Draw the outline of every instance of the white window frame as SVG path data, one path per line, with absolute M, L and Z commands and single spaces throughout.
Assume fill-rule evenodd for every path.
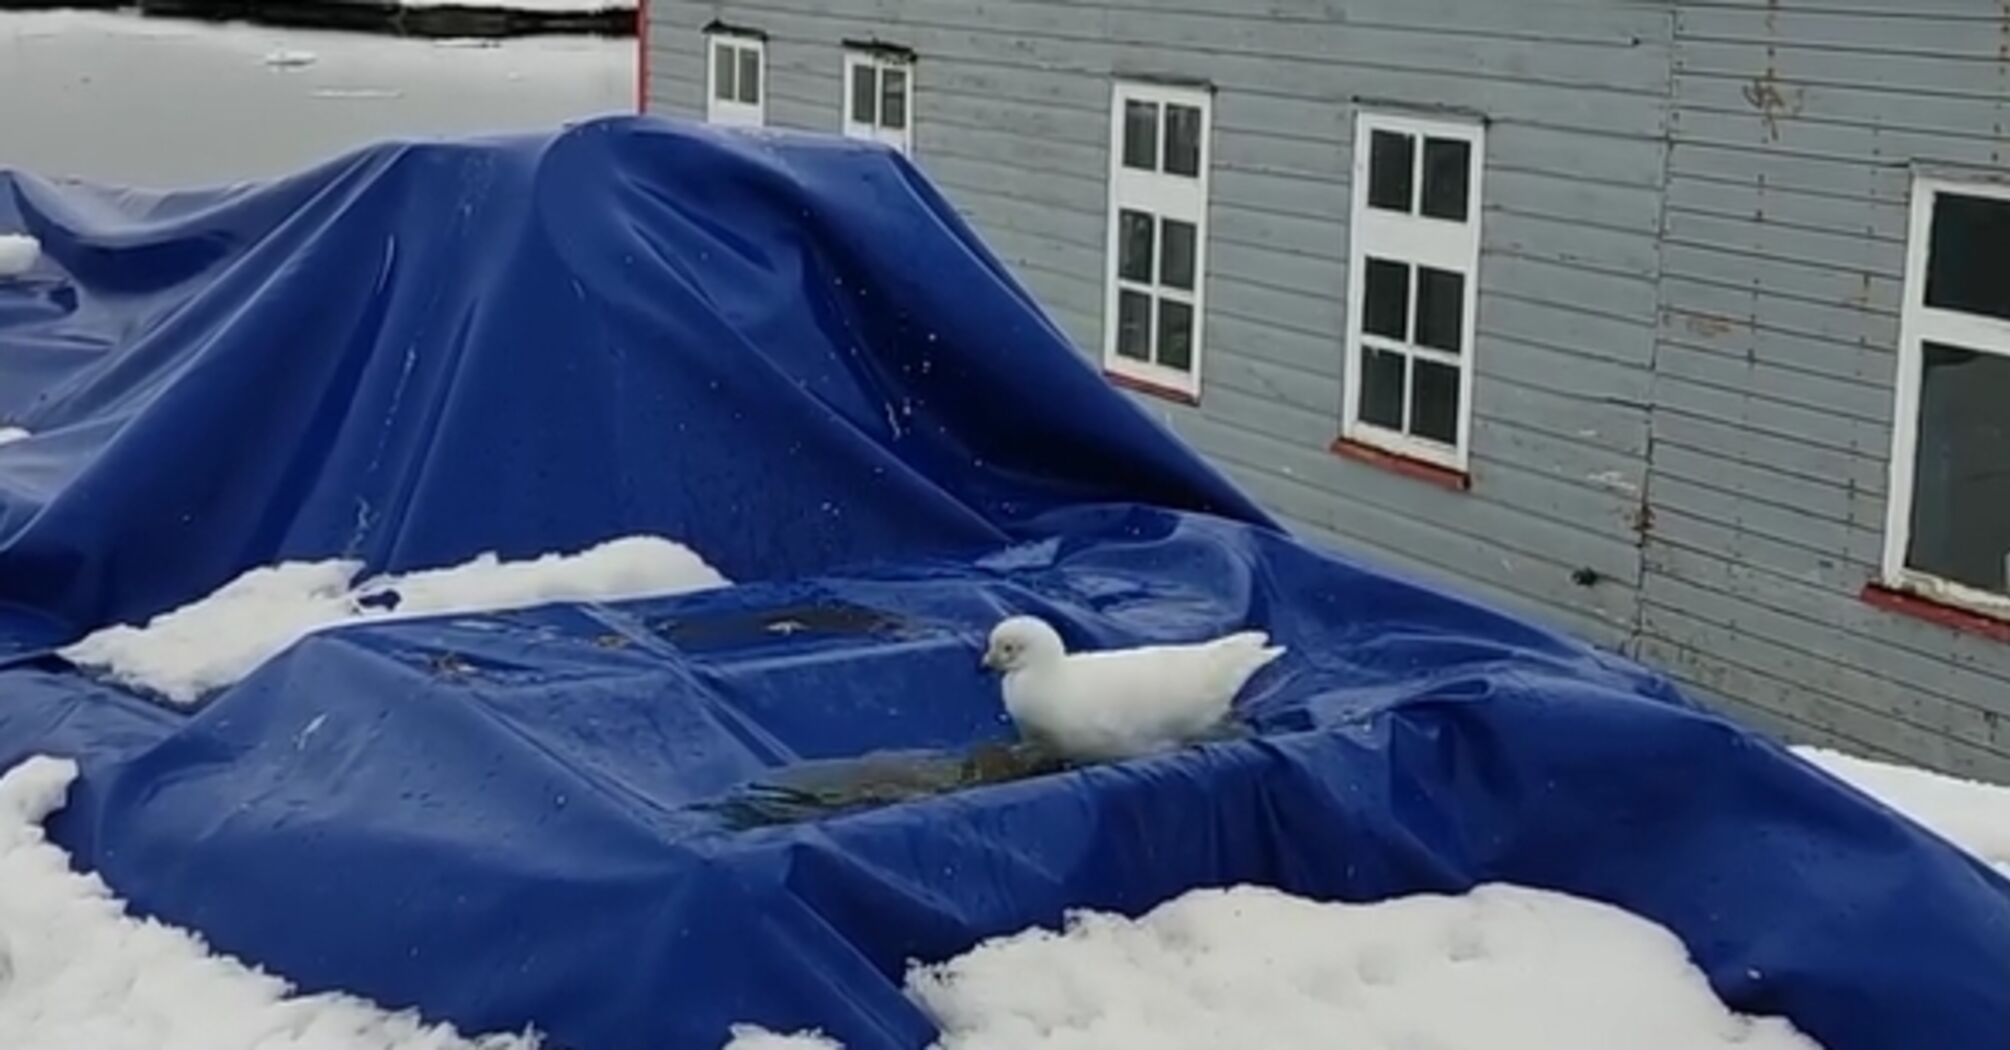
M 768 65 L 765 39 L 748 33 L 716 29 L 703 34 L 706 52 L 704 93 L 706 119 L 708 123 L 726 126 L 761 127 L 765 125 L 768 95 Z M 758 72 L 755 103 L 720 98 L 718 92 L 720 72 L 719 57 L 722 49 L 728 49 L 733 56 L 736 88 L 739 57 L 742 52 L 751 51 L 757 56 Z
M 1981 590 L 1907 567 L 1915 492 L 1915 460 L 1917 451 L 1924 345 L 1929 342 L 1957 345 L 1982 352 L 2010 356 L 2010 321 L 1926 305 L 1925 300 L 1935 203 L 1943 192 L 2010 202 L 2010 185 L 2001 182 L 1958 179 L 1918 173 L 1914 178 L 1898 360 L 1882 574 L 1885 585 L 2001 618 L 2010 618 L 2010 596 Z
M 1198 400 L 1204 359 L 1211 170 L 1213 166 L 1212 117 L 1213 94 L 1209 89 L 1139 81 L 1117 81 L 1112 91 L 1108 201 L 1107 205 L 1103 365 L 1108 373 Z M 1148 288 L 1121 276 L 1121 215 L 1126 210 L 1147 212 L 1156 218 L 1190 223 L 1195 228 L 1194 288 L 1189 292 L 1154 284 Z M 1123 162 L 1126 104 L 1135 101 L 1159 105 L 1158 162 L 1163 167 L 1166 143 L 1164 114 L 1166 105 L 1192 106 L 1200 111 L 1198 174 L 1192 177 L 1128 168 Z M 1156 354 L 1160 299 L 1168 298 L 1191 305 L 1192 312 L 1190 371 L 1127 358 L 1117 352 L 1120 330 L 1120 295 L 1126 286 L 1152 294 L 1152 306 L 1148 342 Z M 1154 264 L 1163 251 L 1162 226 L 1154 223 Z
M 1356 113 L 1347 297 L 1342 428 L 1342 438 L 1463 473 L 1469 468 L 1474 380 L 1486 134 L 1483 122 L 1423 117 L 1364 109 Z M 1460 382 L 1455 444 L 1447 445 L 1361 420 L 1363 343 L 1372 340 L 1415 358 L 1458 366 Z M 1461 328 L 1462 352 L 1456 355 L 1409 341 L 1401 345 L 1364 332 L 1365 261 L 1372 256 L 1412 266 L 1406 326 L 1414 327 L 1418 284 L 1414 268 L 1419 265 L 1459 273 L 1464 276 Z M 1426 138 L 1464 141 L 1470 146 L 1466 221 L 1460 222 L 1414 214 L 1398 214 L 1368 206 L 1372 135 L 1378 130 L 1410 135 L 1416 143 L 1412 163 L 1412 199 L 1421 207 Z M 1406 421 L 1411 408 L 1410 378 L 1414 371 L 1407 367 L 1403 401 Z
M 915 119 L 915 64 L 911 58 L 888 52 L 848 47 L 844 57 L 842 102 L 843 134 L 850 138 L 883 143 L 905 154 L 911 154 Z M 884 117 L 884 79 L 889 71 L 899 72 L 904 78 L 903 93 L 905 120 L 901 128 L 888 128 L 881 122 Z M 875 119 L 871 124 L 855 120 L 855 77 L 860 68 L 870 69 L 873 75 Z

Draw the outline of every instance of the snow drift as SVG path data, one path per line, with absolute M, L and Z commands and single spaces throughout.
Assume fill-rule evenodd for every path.
M 941 1050 L 1207 1050 L 1233 1044 L 1295 1050 L 1361 1045 L 1477 1050 L 1730 1050 L 1820 1050 L 1782 1021 L 1734 1016 L 1718 1002 L 1676 938 L 1656 926 L 1609 907 L 1561 895 L 1505 886 L 1483 886 L 1461 896 L 1416 896 L 1372 904 L 1320 904 L 1265 890 L 1196 891 L 1137 919 L 1077 913 L 1062 932 L 1034 931 L 989 943 L 958 959 L 911 972 L 908 987 L 944 1028 Z
M 1818 748 L 1796 748 L 1796 754 L 1975 855 L 2010 878 L 2010 787 L 1962 780 L 1917 769 L 1873 761 Z
M 60 651 L 73 664 L 104 672 L 115 681 L 186 704 L 217 688 L 232 684 L 313 631 L 365 620 L 509 610 L 553 602 L 613 601 L 674 594 L 724 585 L 728 582 L 687 547 L 659 537 L 638 536 L 613 540 L 573 555 L 549 554 L 533 559 L 504 562 L 491 552 L 458 566 L 374 577 L 359 584 L 354 581 L 364 566 L 353 559 L 288 563 L 251 570 L 209 596 L 136 627 L 123 625 L 103 629 Z

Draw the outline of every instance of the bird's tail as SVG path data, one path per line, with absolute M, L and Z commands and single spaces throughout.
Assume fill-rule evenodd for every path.
M 1250 666 L 1252 673 L 1281 657 L 1287 652 L 1287 646 L 1271 646 L 1269 635 L 1262 631 L 1247 631 L 1227 636 L 1222 641 L 1223 647 L 1249 651 L 1252 656 Z

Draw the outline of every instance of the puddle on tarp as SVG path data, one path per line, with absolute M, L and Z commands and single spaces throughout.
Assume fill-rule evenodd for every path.
M 740 787 L 724 797 L 692 808 L 715 815 L 734 831 L 806 822 L 939 796 L 966 789 L 1003 784 L 1065 771 L 1079 766 L 1030 741 L 982 743 L 967 753 L 920 750 L 876 752 L 853 758 L 810 761 L 775 770 L 770 777 Z M 1247 739 L 1254 734 L 1251 726 L 1231 720 L 1194 743 Z
M 817 637 L 838 638 L 875 637 L 890 639 L 924 638 L 930 631 L 923 625 L 891 613 L 842 602 L 811 602 L 779 608 L 711 613 L 664 619 L 651 625 L 657 635 L 684 650 L 698 652 L 746 647 L 774 643 L 800 644 L 800 639 Z
M 695 807 L 719 817 L 734 831 L 804 822 L 943 795 L 965 789 L 1016 781 L 1063 771 L 1069 765 L 1057 756 L 1031 743 L 985 743 L 964 754 L 936 751 L 877 752 L 854 758 L 811 761 L 776 770 L 769 778 L 743 786 L 723 798 Z

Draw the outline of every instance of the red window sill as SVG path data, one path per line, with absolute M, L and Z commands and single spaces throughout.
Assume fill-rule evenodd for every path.
M 1464 492 L 1471 489 L 1471 476 L 1467 473 L 1388 451 L 1349 438 L 1339 438 L 1332 444 L 1331 451 L 1340 457 L 1359 462 L 1453 491 Z
M 1960 631 L 1979 635 L 2001 642 L 2010 642 L 2010 622 L 1988 615 L 1873 582 L 1866 585 L 1861 593 L 1862 600 L 1879 609 L 1916 618 Z
M 1183 390 L 1106 369 L 1104 373 L 1107 380 L 1116 386 L 1131 391 L 1188 406 L 1198 406 L 1200 402 L 1197 395 Z

